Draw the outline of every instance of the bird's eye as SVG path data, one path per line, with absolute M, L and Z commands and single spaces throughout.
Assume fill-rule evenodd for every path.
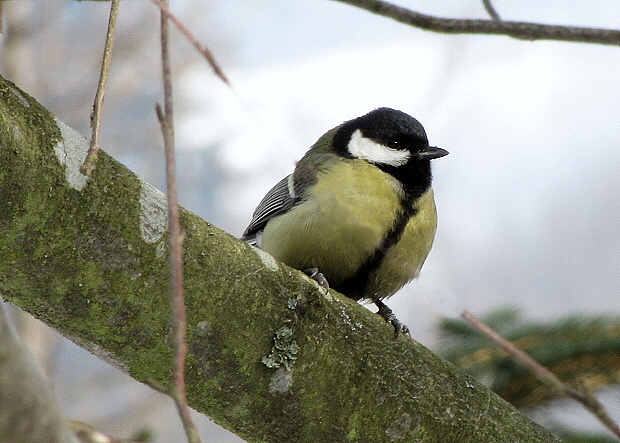
M 389 148 L 396 149 L 400 148 L 400 143 L 398 140 L 394 139 L 388 139 L 388 144 L 387 144 Z

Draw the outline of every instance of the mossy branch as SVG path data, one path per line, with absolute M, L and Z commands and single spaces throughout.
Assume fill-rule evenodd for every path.
M 187 311 L 188 358 L 186 375 L 188 404 L 249 441 L 319 442 L 324 441 L 510 441 L 551 442 L 557 439 L 467 375 L 406 336 L 394 340 L 392 327 L 363 307 L 336 293 L 326 293 L 301 273 L 287 267 L 184 210 L 179 211 L 184 232 L 184 280 Z M 89 178 L 78 171 L 88 151 L 88 141 L 60 122 L 16 86 L 0 78 L 0 294 L 139 381 L 169 388 L 171 369 L 171 327 L 168 288 L 166 201 L 164 196 L 102 151 L 97 166 Z

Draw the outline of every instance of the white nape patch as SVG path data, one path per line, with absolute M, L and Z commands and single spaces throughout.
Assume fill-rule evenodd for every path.
M 279 266 L 277 262 L 271 255 L 266 252 L 262 250 L 257 248 L 253 248 L 253 249 L 257 254 L 261 260 L 264 265 L 269 269 L 273 271 L 277 271 L 279 270 Z
M 396 150 L 376 142 L 369 138 L 363 136 L 362 132 L 358 128 L 352 135 L 347 147 L 350 154 L 357 158 L 363 159 L 375 164 L 382 164 L 396 167 L 401 166 L 407 163 L 411 155 L 409 151 L 405 150 Z
M 84 175 L 79 171 L 85 159 L 89 148 L 89 141 L 82 135 L 73 129 L 56 119 L 56 123 L 61 133 L 61 139 L 54 148 L 54 151 L 61 164 L 65 166 L 65 177 L 67 182 L 73 189 L 82 190 L 87 184 L 89 177 Z
M 166 196 L 160 191 L 151 185 L 141 180 L 140 205 L 140 229 L 142 238 L 149 243 L 153 243 L 159 240 L 168 229 L 168 206 Z

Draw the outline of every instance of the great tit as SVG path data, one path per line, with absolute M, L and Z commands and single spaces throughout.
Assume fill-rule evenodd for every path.
M 423 126 L 414 118 L 400 111 L 388 108 L 380 108 L 331 129 L 317 141 L 296 165 L 294 172 L 277 183 L 266 195 L 255 210 L 251 221 L 241 239 L 262 249 L 278 260 L 305 272 L 324 285 L 328 285 L 355 300 L 371 300 L 379 309 L 378 314 L 393 325 L 397 334 L 409 331 L 382 301 L 393 294 L 418 275 L 433 243 L 437 224 L 436 210 L 431 182 L 430 160 L 449 154 L 442 148 L 430 146 Z

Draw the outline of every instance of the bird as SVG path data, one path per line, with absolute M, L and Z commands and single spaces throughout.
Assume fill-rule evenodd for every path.
M 425 130 L 419 121 L 402 111 L 381 107 L 339 125 L 322 135 L 295 165 L 294 172 L 278 182 L 259 203 L 241 239 L 271 254 L 275 259 L 304 272 L 325 287 L 332 288 L 356 301 L 370 301 L 377 306 L 379 315 L 393 325 L 396 336 L 409 333 L 408 327 L 398 320 L 391 309 L 383 302 L 418 275 L 432 247 L 437 226 L 437 215 L 432 186 L 431 160 L 448 155 L 447 149 L 429 145 Z

